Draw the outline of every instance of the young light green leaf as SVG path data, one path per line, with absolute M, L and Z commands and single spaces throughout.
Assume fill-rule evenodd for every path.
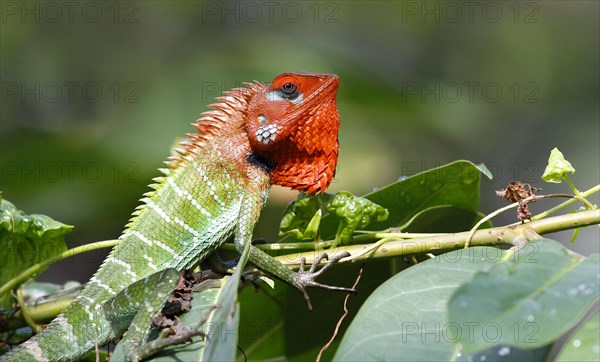
M 18 209 L 11 203 L 3 199 L 0 193 L 0 248 L 2 252 L 0 256 L 0 286 L 4 284 L 31 266 L 39 262 L 56 256 L 67 249 L 64 239 L 65 235 L 72 230 L 73 226 L 64 224 L 54 220 L 48 216 L 35 214 L 27 215 L 22 211 Z M 0 309 L 10 306 L 10 293 L 0 295 Z
M 320 208 L 322 203 L 333 219 L 339 220 L 338 239 L 343 243 L 350 241 L 354 230 L 365 227 L 374 222 L 381 222 L 386 220 L 389 214 L 387 210 L 365 198 L 355 196 L 348 192 L 341 191 L 336 194 L 322 194 L 318 196 L 300 194 L 298 198 L 290 204 L 284 213 L 280 226 L 280 235 L 290 235 L 294 240 L 303 241 L 315 240 L 318 235 L 322 213 Z
M 548 164 L 542 176 L 542 179 L 547 182 L 556 183 L 561 183 L 568 173 L 575 173 L 575 170 L 572 166 L 570 162 L 566 160 L 561 152 L 555 147 L 551 152 L 549 157 Z
M 352 238 L 352 233 L 357 229 L 364 228 L 373 222 L 383 222 L 388 218 L 389 214 L 388 210 L 376 204 L 365 198 L 355 196 L 348 192 L 341 192 L 337 193 L 333 199 L 325 205 L 326 211 L 340 219 L 340 226 L 336 238 L 343 244 L 348 243 Z

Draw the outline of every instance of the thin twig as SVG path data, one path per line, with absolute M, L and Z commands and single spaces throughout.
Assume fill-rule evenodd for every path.
M 349 312 L 347 308 L 347 303 L 351 293 L 348 293 L 345 298 L 344 303 L 344 313 L 340 318 L 337 323 L 334 331 L 330 339 L 323 347 L 320 351 L 316 359 L 316 362 L 319 362 L 325 350 L 332 344 L 338 333 L 341 325 L 344 319 L 345 319 Z M 364 263 L 360 269 L 358 275 L 352 288 L 352 289 L 356 289 L 357 286 L 361 278 L 364 267 Z
M 482 224 L 501 213 L 516 207 L 520 205 L 520 202 L 516 202 L 502 208 L 498 209 L 484 217 L 475 224 L 470 231 L 468 236 L 465 242 L 464 249 L 468 248 L 473 237 L 475 233 Z M 538 197 L 534 195 L 520 201 L 525 202 L 531 200 Z
M 65 251 L 53 257 L 52 257 L 33 265 L 0 287 L 0 296 L 17 287 L 29 279 L 45 270 L 47 266 L 55 262 L 81 253 L 102 248 L 113 247 L 117 244 L 118 240 L 107 240 L 98 242 L 82 245 Z

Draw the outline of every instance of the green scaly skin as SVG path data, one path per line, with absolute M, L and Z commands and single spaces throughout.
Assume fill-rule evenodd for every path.
M 150 325 L 148 320 L 134 321 L 137 311 L 149 306 L 145 302 L 150 294 L 160 299 L 151 312 L 160 311 L 169 293 L 155 292 L 162 289 L 152 283 L 164 283 L 170 291 L 178 281 L 178 271 L 192 267 L 207 257 L 227 239 L 233 235 L 236 247 L 240 252 L 251 240 L 253 228 L 267 199 L 270 182 L 270 168 L 255 160 L 243 126 L 244 112 L 256 88 L 263 85 L 255 83 L 242 90 L 228 92 L 226 98 L 204 117 L 204 131 L 207 135 L 186 150 L 176 159 L 171 161 L 170 168 L 160 170 L 166 175 L 155 179 L 156 184 L 150 185 L 154 190 L 146 194 L 116 246 L 74 302 L 40 333 L 0 358 L 0 361 L 75 361 L 92 349 L 120 337 L 129 328 L 128 335 L 136 335 L 127 353 L 132 360 L 137 360 L 136 348 L 146 340 Z M 313 281 L 314 271 L 295 273 L 259 249 L 251 247 L 249 261 L 258 268 L 283 280 L 301 290 L 310 304 L 304 289 L 308 286 L 326 287 Z M 337 290 L 353 291 L 349 289 L 332 287 Z

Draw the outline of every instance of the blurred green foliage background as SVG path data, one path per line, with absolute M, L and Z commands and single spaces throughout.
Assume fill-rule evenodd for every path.
M 359 195 L 398 179 L 458 159 L 487 163 L 495 179 L 483 182 L 481 210 L 486 213 L 506 204 L 492 193 L 515 178 L 550 192 L 568 192 L 567 186 L 543 184 L 540 179 L 551 149 L 557 146 L 578 170 L 572 180 L 583 190 L 598 183 L 600 146 L 599 98 L 599 1 L 516 1 L 467 2 L 407 1 L 255 1 L 31 2 L 1 1 L 1 58 L 0 189 L 6 198 L 28 213 L 43 213 L 76 227 L 68 241 L 73 245 L 117 237 L 178 136 L 193 131 L 190 125 L 221 92 L 252 80 L 268 82 L 281 72 L 302 71 L 335 73 L 342 77 L 337 101 L 341 118 L 339 166 L 331 191 L 348 190 Z M 282 189 L 273 189 L 271 202 L 254 236 L 275 239 L 280 212 L 294 195 Z M 73 267 L 57 267 L 57 281 L 72 278 L 87 279 L 103 256 L 88 256 L 64 263 L 76 263 L 82 275 L 73 275 Z M 598 227 L 586 229 L 573 249 L 585 253 L 598 251 Z M 511 212 L 495 220 L 496 224 L 516 221 Z M 550 208 L 550 201 L 533 206 L 533 211 Z M 571 233 L 562 233 L 555 238 L 568 241 Z

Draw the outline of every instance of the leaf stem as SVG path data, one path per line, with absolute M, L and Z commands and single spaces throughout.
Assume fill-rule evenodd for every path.
M 21 310 L 23 318 L 33 331 L 36 335 L 38 333 L 42 330 L 41 326 L 34 322 L 30 315 L 29 314 L 27 308 L 26 308 L 23 296 L 21 289 L 17 289 L 17 299 L 20 306 L 22 306 Z
M 550 209 L 535 216 L 531 220 L 533 221 L 541 219 L 546 217 L 556 212 L 561 210 L 570 205 L 580 200 L 576 198 L 573 198 L 562 203 Z M 578 196 L 582 198 L 585 198 L 591 195 L 600 191 L 600 184 L 580 193 Z
M 572 182 L 567 173 L 566 175 L 565 173 L 564 177 L 566 180 L 569 186 L 573 192 L 576 196 L 581 196 L 579 191 Z
M 469 248 L 470 242 L 478 228 L 484 223 L 494 217 L 503 212 L 516 207 L 519 205 L 519 201 L 499 209 L 487 215 L 480 220 L 472 227 L 466 240 L 464 248 Z M 524 202 L 530 199 L 534 199 L 532 198 L 536 196 L 533 196 L 526 199 L 522 200 Z
M 82 245 L 65 251 L 53 257 L 47 259 L 31 266 L 20 274 L 10 280 L 0 288 L 0 295 L 7 293 L 43 271 L 47 266 L 57 261 L 79 254 L 93 250 L 104 248 L 113 247 L 119 240 L 106 240 L 98 242 Z

